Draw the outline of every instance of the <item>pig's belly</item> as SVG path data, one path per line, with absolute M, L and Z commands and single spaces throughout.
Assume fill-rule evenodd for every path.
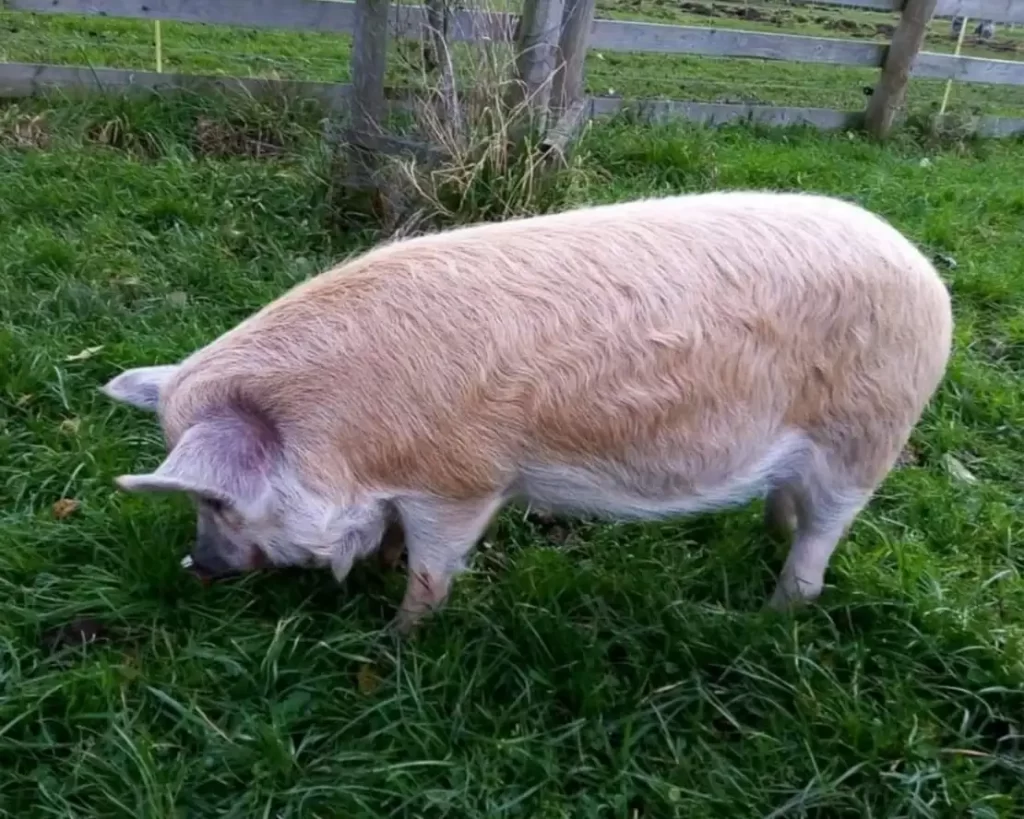
M 798 479 L 814 447 L 802 432 L 785 430 L 772 440 L 722 453 L 713 458 L 673 457 L 661 454 L 648 459 L 636 457 L 627 462 L 594 462 L 587 464 L 533 463 L 522 466 L 512 493 L 534 505 L 554 511 L 577 512 L 612 518 L 653 518 L 682 515 L 740 504 L 762 495 L 773 486 Z

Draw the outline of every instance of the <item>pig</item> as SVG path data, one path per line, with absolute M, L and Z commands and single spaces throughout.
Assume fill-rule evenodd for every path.
M 385 244 L 300 284 L 179 363 L 128 369 L 102 387 L 110 398 L 157 413 L 169 453 L 155 471 L 116 479 L 125 492 L 188 492 L 199 517 L 192 560 L 212 573 L 249 571 L 264 565 L 326 567 L 341 581 L 399 525 L 407 548 L 408 584 L 394 624 L 405 633 L 444 602 L 482 533 L 505 504 L 520 502 L 554 513 L 622 520 L 668 518 L 765 499 L 765 522 L 792 540 L 768 606 L 781 610 L 819 598 L 832 552 L 890 470 L 944 375 L 951 351 L 953 321 L 948 290 L 927 258 L 889 223 L 850 201 L 806 193 L 735 191 L 647 199 L 465 227 Z

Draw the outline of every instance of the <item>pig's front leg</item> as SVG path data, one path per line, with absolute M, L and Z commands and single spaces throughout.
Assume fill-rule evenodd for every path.
M 394 625 L 400 633 L 407 634 L 429 613 L 443 605 L 449 593 L 454 576 L 466 568 L 466 559 L 503 503 L 503 498 L 498 495 L 470 501 L 455 501 L 436 499 L 418 499 L 400 502 L 399 506 L 408 554 L 408 586 Z

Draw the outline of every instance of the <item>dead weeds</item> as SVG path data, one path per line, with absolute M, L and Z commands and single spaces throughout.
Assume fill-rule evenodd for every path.
M 218 159 L 241 157 L 256 159 L 268 159 L 277 158 L 285 153 L 285 141 L 279 131 L 260 124 L 219 120 L 207 117 L 200 117 L 195 124 L 192 137 L 193 152 L 200 156 Z
M 15 111 L 0 116 L 0 149 L 33 150 L 44 150 L 50 145 L 51 135 L 44 114 L 26 114 Z

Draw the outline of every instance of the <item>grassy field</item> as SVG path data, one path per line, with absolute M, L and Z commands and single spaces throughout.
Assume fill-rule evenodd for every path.
M 631 97 L 799 105 L 862 111 L 866 103 L 865 89 L 875 86 L 877 69 L 767 61 L 594 51 L 587 56 L 587 82 L 590 93 Z M 164 66 L 167 71 L 338 81 L 348 79 L 350 37 L 337 35 L 257 29 L 245 30 L 166 22 L 163 26 Z M 599 0 L 599 16 L 626 19 L 887 42 L 897 19 L 895 15 L 837 7 L 794 6 L 775 0 L 754 3 L 651 0 Z M 146 69 L 154 68 L 154 36 L 152 22 L 94 17 L 32 15 L 0 11 L 0 61 L 20 61 Z M 1024 86 L 954 85 L 949 111 L 1024 116 Z M 968 35 L 963 54 L 1002 59 L 1020 59 L 1024 48 L 1023 31 L 1001 27 L 992 41 L 981 42 Z M 914 112 L 937 109 L 945 82 L 913 80 L 907 104 Z M 930 28 L 925 48 L 932 51 L 953 51 L 948 20 L 935 20 Z M 397 46 L 389 65 L 392 82 L 408 81 L 412 48 Z M 468 7 L 499 8 L 502 0 L 484 0 Z
M 838 551 L 821 605 L 791 617 L 760 610 L 783 556 L 763 535 L 757 507 L 658 525 L 541 524 L 508 514 L 459 584 L 450 607 L 409 644 L 380 633 L 400 597 L 405 577 L 362 569 L 343 588 L 319 573 L 268 575 L 203 589 L 178 569 L 192 538 L 192 515 L 184 500 L 129 497 L 114 492 L 113 476 L 159 463 L 163 446 L 154 419 L 110 404 L 96 388 L 123 367 L 178 359 L 332 261 L 376 240 L 365 221 L 339 207 L 312 110 L 225 112 L 217 101 L 167 100 L 5 108 L 0 119 L 0 774 L 0 817 L 31 817 L 600 817 L 632 819 L 722 817 L 1020 817 L 1024 796 L 1024 318 L 1024 151 L 1017 142 L 930 149 L 908 135 L 884 150 L 851 135 L 605 126 L 586 137 L 576 162 L 544 196 L 543 208 L 714 188 L 749 187 L 812 190 L 848 196 L 883 214 L 936 256 L 955 296 L 956 356 L 904 459 Z

